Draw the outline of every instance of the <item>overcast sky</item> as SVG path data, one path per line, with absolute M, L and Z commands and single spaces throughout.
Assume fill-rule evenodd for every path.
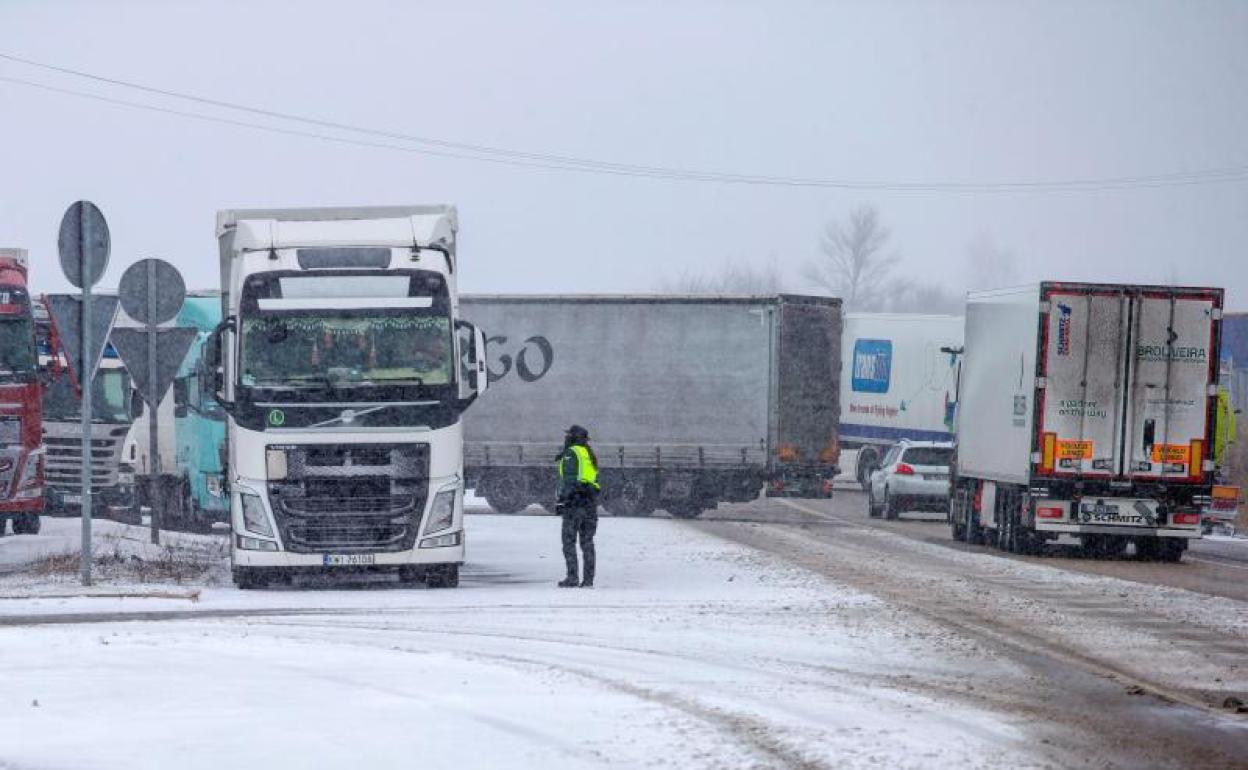
M 0 52 L 171 90 L 406 134 L 626 163 L 775 176 L 918 182 L 1019 182 L 1154 175 L 1186 170 L 1248 166 L 1248 2 L 627 2 L 137 2 L 0 1 Z M 463 290 L 497 292 L 636 292 L 685 270 L 713 270 L 727 260 L 762 265 L 773 262 L 799 285 L 802 264 L 816 256 L 820 227 L 864 201 L 877 205 L 903 260 L 899 273 L 961 290 L 968 284 L 966 244 L 983 237 L 1018 255 L 1020 278 L 1171 282 L 1226 286 L 1229 306 L 1248 310 L 1248 181 L 1112 191 L 978 194 L 723 185 L 525 168 L 332 143 L 136 110 L 0 81 L 0 245 L 30 249 L 36 289 L 64 290 L 54 251 L 63 208 L 79 197 L 99 203 L 111 225 L 114 255 L 103 285 L 114 285 L 134 259 L 159 255 L 181 268 L 191 288 L 217 287 L 214 211 L 228 207 L 453 202 L 460 210 Z M 143 94 L 0 60 L 0 76 L 269 125 L 316 130 Z

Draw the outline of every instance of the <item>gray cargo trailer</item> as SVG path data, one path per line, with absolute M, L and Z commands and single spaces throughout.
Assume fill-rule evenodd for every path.
M 788 295 L 704 297 L 682 296 L 569 296 L 469 295 L 461 297 L 462 316 L 487 331 L 491 389 L 465 418 L 465 467 L 468 483 L 499 512 L 516 512 L 534 503 L 553 509 L 556 461 L 565 428 L 574 423 L 588 427 L 599 460 L 604 507 L 616 515 L 647 515 L 660 508 L 680 517 L 692 517 L 722 502 L 755 500 L 765 485 L 769 494 L 830 496 L 839 453 L 838 441 L 841 310 L 839 299 Z

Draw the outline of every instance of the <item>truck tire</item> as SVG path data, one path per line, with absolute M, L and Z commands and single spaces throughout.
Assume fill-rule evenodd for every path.
M 947 514 L 947 520 L 950 526 L 952 540 L 965 542 L 967 538 L 967 529 L 965 517 L 961 502 L 962 495 L 960 490 L 956 489 L 951 492 L 949 508 Z
M 697 500 L 681 500 L 679 501 L 669 501 L 664 504 L 664 508 L 673 518 L 684 519 L 692 519 L 698 517 L 705 509 Z
M 6 517 L 0 516 L 0 537 L 4 537 L 8 526 Z
M 451 588 L 459 587 L 459 564 L 447 564 L 430 567 L 425 574 L 425 586 L 430 589 Z
M 26 534 L 31 535 L 38 534 L 41 528 L 41 520 L 39 514 L 35 513 L 25 513 L 12 516 L 12 523 L 13 533 L 16 535 Z
M 482 493 L 491 509 L 500 514 L 514 514 L 524 510 L 532 501 L 525 478 L 519 474 L 511 473 L 496 473 L 489 476 L 482 485 Z
M 254 568 L 236 567 L 232 571 L 233 582 L 239 590 L 250 590 L 267 587 L 268 581 L 261 571 Z
M 655 510 L 655 502 L 649 485 L 645 479 L 635 476 L 623 476 L 608 482 L 602 503 L 603 507 L 614 516 L 650 516 Z

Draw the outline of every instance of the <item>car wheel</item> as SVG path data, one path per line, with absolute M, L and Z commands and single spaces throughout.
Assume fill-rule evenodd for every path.
M 867 492 L 867 496 L 868 516 L 871 518 L 877 518 L 881 515 L 880 510 L 875 500 L 873 488 L 868 485 Z
M 900 512 L 898 504 L 892 497 L 888 489 L 886 487 L 883 507 L 885 518 L 891 520 L 896 520 Z

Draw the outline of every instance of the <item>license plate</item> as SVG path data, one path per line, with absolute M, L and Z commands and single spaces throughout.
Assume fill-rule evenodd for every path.
M 375 554 L 325 554 L 323 557 L 323 566 L 366 566 L 375 564 Z
M 78 494 L 67 494 L 62 496 L 62 501 L 66 504 L 82 504 L 82 495 Z

